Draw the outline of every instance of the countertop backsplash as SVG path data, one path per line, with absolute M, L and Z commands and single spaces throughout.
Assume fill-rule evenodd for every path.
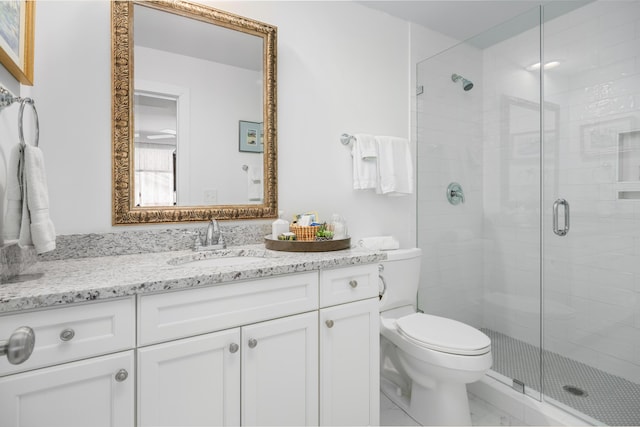
M 15 242 L 5 244 L 0 249 L 0 283 L 4 283 L 22 273 L 38 261 L 52 261 L 70 259 L 85 258 L 189 250 L 193 248 L 197 234 L 204 235 L 208 223 L 198 227 L 128 231 L 108 233 L 100 233 L 61 235 L 56 236 L 56 249 L 40 255 L 36 254 L 35 248 L 31 247 L 20 248 Z M 220 228 L 227 247 L 263 243 L 264 236 L 270 234 L 271 230 L 270 222 L 263 223 L 233 224 L 220 223 Z
M 67 259 L 148 253 L 188 250 L 193 248 L 197 233 L 204 235 L 207 225 L 206 223 L 202 227 L 180 228 L 128 231 L 98 234 L 94 233 L 89 234 L 57 235 L 56 240 L 56 250 L 39 255 L 37 259 L 41 261 L 49 261 Z M 264 236 L 270 234 L 271 228 L 270 223 L 232 224 L 228 225 L 221 222 L 220 227 L 226 246 L 234 246 L 263 243 Z
M 0 248 L 0 283 L 3 283 L 9 279 L 18 275 L 38 261 L 38 257 L 35 248 L 31 246 L 23 248 L 19 247 L 17 243 L 12 243 L 1 246 Z

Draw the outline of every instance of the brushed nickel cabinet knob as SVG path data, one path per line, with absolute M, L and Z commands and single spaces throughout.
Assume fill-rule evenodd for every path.
M 31 327 L 23 326 L 16 329 L 11 335 L 8 340 L 4 340 L 0 341 L 0 356 L 6 355 L 9 363 L 16 365 L 24 362 L 29 359 L 35 346 L 35 333 Z

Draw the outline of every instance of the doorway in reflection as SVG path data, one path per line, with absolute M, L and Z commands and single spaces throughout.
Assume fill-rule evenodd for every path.
M 135 112 L 134 153 L 135 175 L 135 205 L 139 207 L 150 206 L 168 206 L 177 204 L 177 177 L 176 164 L 178 147 L 177 130 L 177 99 L 159 94 L 135 93 L 136 108 Z

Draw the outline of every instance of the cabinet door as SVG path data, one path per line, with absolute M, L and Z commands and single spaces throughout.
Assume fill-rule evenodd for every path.
M 327 308 L 320 310 L 320 425 L 378 425 L 379 421 L 379 310 L 378 297 L 357 302 Z
M 242 425 L 318 425 L 318 316 L 317 311 L 242 327 L 242 359 Z
M 31 371 L 0 378 L 0 412 L 2 426 L 11 427 L 125 427 L 134 425 L 134 358 L 133 351 L 125 352 Z
M 236 328 L 230 330 L 218 332 L 143 348 L 138 350 L 138 410 L 140 426 L 203 426 L 240 425 L 240 329 Z

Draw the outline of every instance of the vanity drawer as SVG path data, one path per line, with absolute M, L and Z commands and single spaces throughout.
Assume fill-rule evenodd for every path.
M 135 347 L 135 306 L 134 297 L 130 298 L 67 306 L 64 307 L 17 313 L 0 316 L 0 339 L 8 339 L 15 329 L 22 326 L 31 327 L 35 333 L 35 347 L 29 359 L 18 365 L 11 365 L 5 356 L 0 357 L 0 376 L 32 369 L 114 352 L 129 349 Z
M 350 267 L 325 270 L 321 270 L 320 275 L 320 306 L 325 307 L 378 296 L 379 292 L 378 287 L 378 264 L 368 264 Z
M 318 272 L 279 276 L 262 279 L 149 295 L 144 295 L 139 298 L 138 315 L 138 345 L 142 346 L 184 337 L 221 330 L 242 325 L 318 309 Z

